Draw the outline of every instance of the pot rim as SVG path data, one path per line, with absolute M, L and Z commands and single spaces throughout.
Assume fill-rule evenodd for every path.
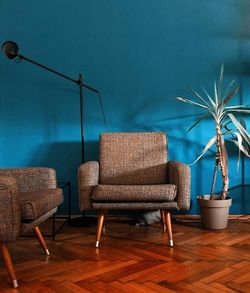
M 229 197 L 224 200 L 218 199 L 213 199 L 211 200 L 207 198 L 207 199 L 202 198 L 198 197 L 197 198 L 198 202 L 200 206 L 200 207 L 215 208 L 221 208 L 230 207 L 232 204 L 232 198 Z
M 227 197 L 226 199 L 222 199 L 218 198 L 221 196 L 216 194 L 212 195 L 212 196 L 216 198 L 210 199 L 210 194 L 203 194 L 205 195 L 201 195 L 197 196 L 198 201 L 199 200 L 208 201 L 223 201 L 232 200 L 232 197 L 228 196 Z

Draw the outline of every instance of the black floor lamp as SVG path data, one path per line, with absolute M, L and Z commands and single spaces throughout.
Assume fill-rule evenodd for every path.
M 83 78 L 81 72 L 79 75 L 79 79 L 74 79 L 51 68 L 41 64 L 22 55 L 18 53 L 19 49 L 18 45 L 15 42 L 11 41 L 7 41 L 3 43 L 2 48 L 3 52 L 7 58 L 11 59 L 15 59 L 16 63 L 22 62 L 20 61 L 25 60 L 37 66 L 55 74 L 76 84 L 79 86 L 80 102 L 80 118 L 81 140 L 81 156 L 82 162 L 83 164 L 85 160 L 84 151 L 84 123 L 83 100 L 83 88 L 85 88 L 89 90 L 98 94 L 99 101 L 101 106 L 102 113 L 105 125 L 106 125 L 106 122 L 104 114 L 103 107 L 99 91 L 83 83 Z M 72 225 L 76 224 L 77 226 L 90 224 L 93 219 L 95 222 L 95 219 L 91 217 L 86 217 L 84 216 L 79 223 L 73 219 L 71 222 Z

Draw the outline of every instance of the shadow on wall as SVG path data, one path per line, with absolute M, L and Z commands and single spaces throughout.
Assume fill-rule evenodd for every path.
M 57 181 L 71 181 L 71 209 L 73 214 L 80 214 L 78 201 L 77 182 L 77 176 L 78 168 L 81 164 L 81 144 L 78 142 L 70 142 L 66 141 L 68 142 L 63 142 L 47 144 L 43 144 L 39 145 L 34 149 L 29 162 L 28 166 L 33 166 L 50 167 L 55 169 L 57 173 Z M 98 149 L 99 145 L 98 141 L 85 142 L 85 150 L 92 150 L 92 159 L 98 158 Z M 60 210 L 63 215 L 67 212 L 67 206 L 65 202 Z

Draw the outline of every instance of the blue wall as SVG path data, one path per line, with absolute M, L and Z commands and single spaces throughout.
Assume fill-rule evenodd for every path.
M 190 163 L 196 158 L 208 139 L 213 126 L 210 120 L 187 135 L 187 130 L 197 115 L 196 109 L 176 101 L 175 96 L 188 96 L 187 83 L 198 89 L 201 84 L 211 90 L 212 81 L 218 77 L 220 65 L 224 61 L 227 81 L 234 78 L 241 81 L 241 91 L 236 100 L 245 102 L 249 100 L 250 85 L 249 74 L 250 47 L 249 16 L 250 6 L 248 0 L 199 0 L 73 0 L 55 0 L 51 1 L 33 0 L 9 0 L 0 2 L 0 41 L 15 40 L 20 46 L 20 53 L 78 79 L 78 73 L 82 72 L 86 83 L 101 90 L 108 127 L 104 127 L 97 96 L 85 90 L 85 113 L 86 159 L 98 159 L 98 136 L 103 131 L 166 131 L 169 137 L 170 159 L 175 159 Z M 80 148 L 79 105 L 78 89 L 75 85 L 25 62 L 16 64 L 0 55 L 0 167 L 49 166 L 56 168 L 59 180 L 70 180 L 73 185 L 74 212 L 77 212 L 78 202 L 76 190 L 77 181 L 76 176 L 81 159 Z M 192 214 L 199 213 L 195 200 L 196 196 L 209 191 L 213 166 L 213 154 L 209 153 L 208 157 L 192 167 Z M 231 212 L 234 213 L 250 212 L 250 205 L 238 194 Z M 236 154 L 232 152 L 231 169 L 231 187 L 242 182 L 242 172 L 235 179 L 235 160 Z M 246 177 L 246 183 L 250 182 L 249 173 Z M 249 171 L 249 159 L 245 164 Z

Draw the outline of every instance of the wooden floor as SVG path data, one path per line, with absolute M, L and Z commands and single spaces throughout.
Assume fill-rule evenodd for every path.
M 166 235 L 162 233 L 160 224 L 148 227 L 136 227 L 122 221 L 109 220 L 106 227 L 106 236 L 101 238 L 100 249 L 95 249 L 95 227 L 79 228 L 65 226 L 56 238 L 56 241 L 46 240 L 51 252 L 51 257 L 46 257 L 35 238 L 23 238 L 9 245 L 20 287 L 16 290 L 11 288 L 8 277 L 1 261 L 0 264 L 0 292 L 19 292 L 28 293 L 41 292 L 50 293 L 54 292 L 67 293 L 74 292 L 78 293 L 85 292 L 118 292 L 144 292 L 148 293 L 159 292 L 221 292 L 250 292 L 250 220 L 231 221 L 227 230 L 214 232 L 201 229 L 199 224 L 173 223 L 175 247 L 171 248 L 167 246 L 168 240 Z

